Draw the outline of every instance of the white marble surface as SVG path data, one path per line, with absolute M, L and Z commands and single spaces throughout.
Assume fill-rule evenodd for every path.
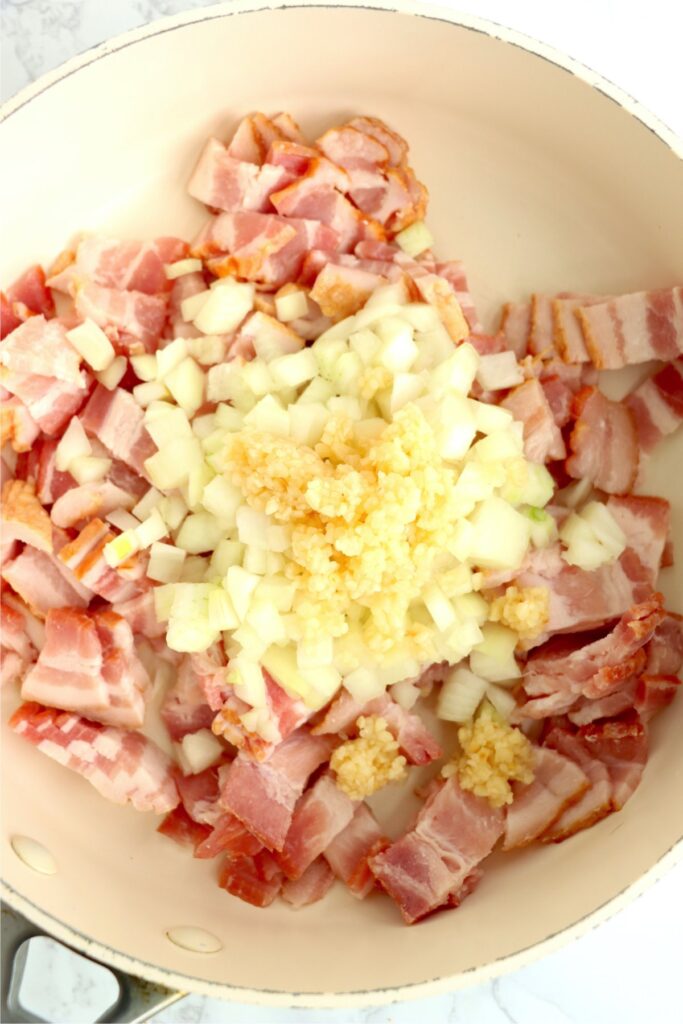
M 195 1022 L 242 1024 L 405 1024 L 424 1020 L 434 1024 L 637 1024 L 650 1019 L 662 1024 L 683 1023 L 683 1002 L 679 994 L 680 958 L 680 915 L 683 904 L 683 868 L 682 864 L 617 917 L 561 951 L 502 979 L 457 994 L 384 1008 L 347 1011 L 266 1010 L 192 996 L 154 1017 L 158 1024 L 189 1024 Z M 572 54 L 629 91 L 683 135 L 683 63 L 680 59 L 683 5 L 666 0 L 651 0 L 645 5 L 625 0 L 577 0 L 549 3 L 545 0 L 460 0 L 454 7 L 516 27 Z M 58 63 L 114 34 L 177 11 L 209 5 L 202 0 L 2 0 L 1 77 L 3 99 Z M 31 962 L 31 989 L 24 994 L 25 1001 L 52 1021 L 87 1021 L 101 989 L 83 970 L 74 970 L 55 950 L 44 949 Z

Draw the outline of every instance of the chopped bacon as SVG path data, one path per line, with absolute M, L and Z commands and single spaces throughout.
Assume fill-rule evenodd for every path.
M 260 852 L 263 848 L 261 841 L 250 833 L 238 818 L 226 811 L 216 821 L 214 826 L 204 840 L 195 848 L 195 856 L 200 859 L 211 859 L 224 852 L 231 857 L 251 857 Z
M 612 805 L 615 810 L 621 809 L 639 785 L 647 758 L 648 748 L 647 732 L 637 713 L 633 711 L 617 719 L 594 722 L 580 729 L 579 734 L 591 753 L 606 765 L 612 787 Z
M 133 633 L 144 636 L 149 639 L 164 636 L 166 631 L 164 623 L 158 622 L 155 609 L 153 589 L 149 588 L 123 601 L 117 601 L 115 605 L 115 611 L 127 621 Z
M 16 651 L 0 646 L 0 687 L 8 686 L 15 682 L 20 682 L 31 662 L 25 661 Z
M 527 845 L 535 840 L 560 817 L 565 809 L 579 800 L 590 786 L 589 778 L 574 761 L 549 748 L 534 748 L 534 780 L 528 785 L 513 783 L 514 798 L 512 804 L 507 808 L 503 849 L 508 850 Z
M 211 728 L 215 713 L 208 705 L 197 676 L 188 657 L 184 656 L 179 667 L 175 684 L 169 691 L 161 707 L 161 716 L 172 740 L 178 742 L 186 735 L 207 728 Z
M 2 577 L 36 614 L 45 615 L 51 609 L 67 606 L 76 607 L 86 607 L 91 594 L 55 556 L 31 547 L 26 547 L 17 557 L 3 564 Z
M 625 399 L 635 423 L 639 444 L 643 452 L 649 453 L 661 439 L 675 431 L 680 425 L 683 418 L 683 358 L 670 363 L 650 376 Z
M 299 879 L 317 857 L 321 856 L 336 836 L 348 826 L 358 804 L 338 788 L 332 775 L 326 772 L 300 798 L 295 808 L 283 848 L 278 857 L 278 862 L 288 879 Z
M 0 447 L 8 443 L 16 453 L 29 452 L 40 433 L 40 428 L 34 420 L 25 404 L 15 396 L 8 399 L 3 399 L 0 405 Z
M 36 479 L 36 494 L 43 505 L 51 504 L 69 489 L 76 486 L 76 482 L 69 472 L 58 470 L 56 466 L 56 456 L 57 440 L 46 439 L 35 446 L 38 460 Z
M 297 277 L 306 253 L 314 248 L 332 252 L 337 250 L 338 238 L 336 232 L 316 221 L 297 218 L 285 218 L 270 214 L 240 211 L 235 213 L 223 213 L 209 222 L 195 244 L 195 250 L 199 256 L 208 259 L 208 266 L 219 276 L 234 275 L 274 286 L 278 286 Z
M 186 255 L 188 248 L 186 243 L 177 238 L 164 237 L 151 241 L 122 241 L 115 239 L 96 237 L 82 239 L 77 248 L 74 262 L 48 281 L 49 287 L 72 294 L 82 280 L 111 289 L 136 291 L 150 295 L 170 290 L 171 284 L 164 271 L 164 264 L 175 262 Z
M 184 300 L 206 290 L 206 283 L 202 272 L 198 271 L 192 273 L 184 274 L 173 281 L 169 297 L 168 314 L 168 321 L 166 332 L 167 338 L 161 341 L 159 347 L 165 347 L 166 342 L 178 337 L 193 338 L 201 336 L 201 332 L 196 328 L 192 322 L 186 322 L 182 314 L 182 304 Z
M 540 383 L 556 424 L 560 429 L 570 422 L 573 403 L 574 393 L 567 382 L 557 375 L 541 376 Z
M 335 881 L 335 876 L 325 859 L 320 857 L 315 860 L 297 880 L 286 879 L 282 885 L 281 895 L 284 900 L 296 909 L 315 903 L 323 899 Z
M 482 329 L 471 293 L 464 264 L 461 260 L 437 261 L 434 267 L 434 272 L 450 284 L 471 331 L 477 333 L 481 333 Z M 424 262 L 422 256 L 420 261 Z
M 136 503 L 137 498 L 106 480 L 102 480 L 76 486 L 65 492 L 53 503 L 50 515 L 53 523 L 57 526 L 65 529 L 72 527 L 93 517 L 105 516 L 117 509 L 131 509 Z
M 335 875 L 346 884 L 354 896 L 363 900 L 375 886 L 375 880 L 368 863 L 369 859 L 389 845 L 389 841 L 384 835 L 372 812 L 365 802 L 357 807 L 349 824 L 329 843 L 324 852 L 324 856 Z
M 570 759 L 583 771 L 590 781 L 590 787 L 579 800 L 566 808 L 560 816 L 540 837 L 542 842 L 560 842 L 581 830 L 589 827 L 611 812 L 612 787 L 607 767 L 589 749 L 579 735 L 573 734 L 561 727 L 555 726 L 545 737 L 544 744 Z
M 80 356 L 67 339 L 67 328 L 57 319 L 48 320 L 42 315 L 32 317 L 12 332 L 4 341 L 0 350 L 0 363 L 15 373 L 33 375 L 38 368 L 42 376 L 51 377 L 72 385 L 81 383 Z
M 453 341 L 457 344 L 467 338 L 470 332 L 470 328 L 457 294 L 453 284 L 447 278 L 434 273 L 411 274 L 422 300 L 428 303 L 436 309 L 443 324 Z
M 271 145 L 280 140 L 300 140 L 301 134 L 297 125 L 289 115 L 279 115 L 271 120 L 259 111 L 242 119 L 238 126 L 228 147 L 229 154 L 237 159 L 259 164 L 263 163 Z
M 354 314 L 363 307 L 372 293 L 380 284 L 385 283 L 385 279 L 375 273 L 355 267 L 347 267 L 335 262 L 327 262 L 316 278 L 310 296 L 317 303 L 324 315 L 336 322 Z
M 554 330 L 553 336 L 554 344 L 561 357 L 566 363 L 578 365 L 590 362 L 590 356 L 586 347 L 583 331 L 577 313 L 578 307 L 586 307 L 605 302 L 604 297 L 598 297 L 583 295 L 563 295 L 556 298 L 551 301 Z
M 647 724 L 655 714 L 669 705 L 676 695 L 681 684 L 681 679 L 675 675 L 643 675 L 638 682 L 635 694 L 634 705 L 642 721 Z
M 613 494 L 621 494 L 631 491 L 638 473 L 639 453 L 636 430 L 631 413 L 624 404 L 610 401 L 597 388 L 586 387 L 575 396 L 573 413 L 576 422 L 569 438 L 571 454 L 565 464 L 569 474 L 576 479 L 588 479 L 601 489 Z
M 70 579 L 79 582 L 88 594 L 95 593 L 109 601 L 124 602 L 138 591 L 138 587 L 134 581 L 143 573 L 143 565 L 136 555 L 117 569 L 110 568 L 104 557 L 104 548 L 116 536 L 100 518 L 94 518 L 84 527 L 74 539 L 64 544 L 59 553 L 59 563 Z
M 504 829 L 504 817 L 500 810 L 493 809 L 487 801 L 461 789 L 453 776 L 435 789 L 421 810 L 414 829 L 385 850 L 370 859 L 370 866 L 376 878 L 398 905 L 406 923 L 410 924 L 448 902 L 450 895 L 458 892 L 470 873 L 492 849 Z
M 81 774 L 105 797 L 119 804 L 130 803 L 138 810 L 164 814 L 176 807 L 179 801 L 170 759 L 150 740 L 141 734 L 91 722 L 75 714 L 44 707 L 34 703 L 25 703 L 13 714 L 9 722 L 10 728 L 57 762 Z
M 219 804 L 219 789 L 218 770 L 215 765 L 195 774 L 185 775 L 179 772 L 176 775 L 176 783 L 184 809 L 193 820 L 202 824 L 210 826 L 212 830 L 225 815 Z M 210 833 L 206 834 L 207 839 Z
M 132 395 L 120 388 L 110 391 L 98 384 L 91 396 L 81 416 L 82 423 L 87 432 L 95 436 L 115 458 L 120 460 L 140 474 L 144 474 L 144 461 L 156 452 L 156 447 L 144 425 L 144 413 Z
M 102 650 L 102 675 L 106 683 L 108 704 L 106 712 L 98 713 L 95 718 L 108 724 L 131 728 L 140 728 L 144 722 L 147 696 L 150 686 L 149 676 L 136 651 L 132 632 L 127 622 L 118 614 L 106 608 L 96 611 L 93 616 Z
M 408 156 L 409 148 L 405 140 L 378 118 L 366 116 L 353 118 L 349 123 L 350 127 L 362 132 L 378 141 L 383 146 L 387 153 L 388 160 L 391 166 L 400 166 L 406 162 Z
M 27 615 L 31 614 L 18 599 L 11 600 L 9 591 L 3 590 L 0 605 L 0 646 L 4 650 L 13 650 L 23 662 L 32 662 L 36 656 L 36 649 L 27 631 L 23 610 Z
M 55 308 L 52 296 L 46 285 L 46 278 L 42 267 L 38 265 L 32 265 L 7 289 L 6 301 L 11 305 L 24 307 L 30 315 L 37 314 L 42 314 L 47 317 L 54 316 Z M 2 338 L 10 331 L 2 331 Z M 19 321 L 26 318 L 22 316 L 18 316 Z
M 577 726 L 582 726 L 601 718 L 608 718 L 615 717 L 635 706 L 636 695 L 639 682 L 637 675 L 633 674 L 615 690 L 605 696 L 594 699 L 581 698 L 569 711 L 567 716 L 570 722 Z
M 219 874 L 219 886 L 240 899 L 255 906 L 263 908 L 269 906 L 280 892 L 283 876 L 273 856 L 267 850 L 263 850 L 252 857 L 245 856 L 234 858 L 229 856 L 225 858 Z
M 669 289 L 638 292 L 618 297 L 602 303 L 580 307 L 577 312 L 583 331 L 586 347 L 594 364 L 600 369 L 614 369 L 655 359 L 666 361 L 675 359 L 683 353 L 683 286 Z
M 188 193 L 211 208 L 227 212 L 248 211 L 271 212 L 273 208 L 270 198 L 271 194 L 287 186 L 294 178 L 285 166 L 266 163 L 259 167 L 256 163 L 234 157 L 221 142 L 214 138 L 209 138 L 201 154 L 188 184 Z
M 550 459 L 560 459 L 565 457 L 566 451 L 563 439 L 543 387 L 537 379 L 530 379 L 512 390 L 500 404 L 511 412 L 515 418 L 523 423 L 525 456 L 532 462 L 543 464 Z
M 276 748 L 269 761 L 257 763 L 240 753 L 232 764 L 220 769 L 221 805 L 240 819 L 253 835 L 257 836 L 267 848 L 279 851 L 283 849 L 297 799 L 303 791 L 310 775 L 322 764 L 328 760 L 334 746 L 334 740 L 327 737 L 317 736 L 298 730 Z
M 670 503 L 665 499 L 639 495 L 610 496 L 607 507 L 627 538 L 628 547 L 636 553 L 647 573 L 654 589 L 661 566 L 664 551 L 670 528 Z
M 331 185 L 320 181 L 321 175 L 315 161 L 304 176 L 271 195 L 271 202 L 281 216 L 302 218 L 319 221 L 335 231 L 339 239 L 339 247 L 342 252 L 351 252 L 358 242 L 368 236 L 380 237 L 384 234 L 381 226 L 368 220 L 343 194 Z
M 42 551 L 49 552 L 53 551 L 52 530 L 49 516 L 35 495 L 35 485 L 31 482 L 20 480 L 9 480 L 2 489 L 2 504 L 0 512 L 3 542 L 17 541 L 22 542 Z
M 183 806 L 179 805 L 170 812 L 166 816 L 156 830 L 181 845 L 189 846 L 196 850 L 211 832 L 210 827 L 197 822 L 190 817 Z
M 508 302 L 503 308 L 499 330 L 505 337 L 507 348 L 515 353 L 519 360 L 527 354 L 527 343 L 531 326 L 531 304 L 527 302 L 522 303 Z
M 14 434 L 31 433 L 33 420 L 38 428 L 49 436 L 54 436 L 62 431 L 74 413 L 78 411 L 85 400 L 90 379 L 86 373 L 82 372 L 78 381 L 74 383 L 61 381 L 53 377 L 9 371 L 3 371 L 0 380 L 3 386 L 22 403 L 29 415 L 29 420 L 21 420 L 22 408 L 14 407 L 10 429 Z M 15 445 L 15 450 L 27 450 L 19 448 Z
M 119 346 L 125 351 L 134 353 L 155 351 L 162 333 L 167 313 L 167 297 L 163 295 L 151 295 L 138 291 L 107 287 L 87 281 L 76 288 L 74 301 L 77 312 L 84 318 L 88 318 L 104 329 L 115 329 Z
M 22 318 L 19 314 L 19 310 L 15 308 L 14 304 L 8 299 L 4 292 L 0 291 L 0 341 L 12 332 L 23 322 Z
M 648 675 L 677 675 L 683 666 L 683 616 L 671 612 L 667 612 L 655 631 L 646 648 L 647 660 L 644 672 Z

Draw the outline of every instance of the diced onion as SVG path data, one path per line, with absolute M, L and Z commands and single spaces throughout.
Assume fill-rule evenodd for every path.
M 395 240 L 402 250 L 410 256 L 415 257 L 422 253 L 433 245 L 434 239 L 431 233 L 423 221 L 417 221 L 402 230 L 395 236 Z
M 205 375 L 192 356 L 188 356 L 164 377 L 164 382 L 168 390 L 180 407 L 191 417 L 204 402 Z
M 474 715 L 487 690 L 487 682 L 464 667 L 460 667 L 452 671 L 442 686 L 437 700 L 437 714 L 440 719 L 448 721 L 463 722 L 469 721 Z
M 480 356 L 479 365 L 476 377 L 482 388 L 487 391 L 499 390 L 513 387 L 523 382 L 524 377 L 514 352 L 509 351 Z
M 173 545 L 159 542 L 153 542 L 150 549 L 150 556 L 147 569 L 147 576 L 152 580 L 164 583 L 174 583 L 180 580 L 184 561 L 186 557 L 185 551 Z
M 514 652 L 518 637 L 514 631 L 498 623 L 487 623 L 482 627 L 483 639 L 474 649 L 470 655 L 470 668 L 474 673 L 491 682 L 501 682 L 515 679 L 520 676 L 521 672 L 514 656 Z
M 116 353 L 109 339 L 103 330 L 92 320 L 88 319 L 65 334 L 70 343 L 93 370 L 99 372 L 105 371 L 114 361 Z
M 119 508 L 113 510 L 105 516 L 106 521 L 110 523 L 123 532 L 130 530 L 135 530 L 139 524 L 138 520 L 129 512 L 124 509 Z
M 203 729 L 196 732 L 186 734 L 176 748 L 181 766 L 186 773 L 194 775 L 206 770 L 221 759 L 225 751 L 223 744 L 209 729 Z
M 140 548 L 145 549 L 168 535 L 168 527 L 157 508 L 153 508 L 146 519 L 136 527 L 136 532 Z
M 308 313 L 308 299 L 306 293 L 300 289 L 292 289 L 284 294 L 276 295 L 275 300 L 276 314 L 278 319 L 284 323 L 288 323 L 297 319 L 306 317 Z
M 185 258 L 169 264 L 164 264 L 164 272 L 168 280 L 174 280 L 190 273 L 201 272 L 202 268 L 202 263 L 200 259 L 192 258 Z
M 237 282 L 227 278 L 224 283 L 211 290 L 207 299 L 193 318 L 194 325 L 206 335 L 230 333 L 235 330 L 253 308 L 255 289 L 253 284 Z
M 96 379 L 108 390 L 114 390 L 118 385 L 126 373 L 128 362 L 124 355 L 115 357 L 109 365 L 103 370 L 95 373 Z
M 61 472 L 68 471 L 73 460 L 79 457 L 92 455 L 92 447 L 79 418 L 75 415 L 70 421 L 55 450 L 55 465 L 57 470 Z
M 129 360 L 132 368 L 139 380 L 146 382 L 155 380 L 157 376 L 157 360 L 155 354 L 146 354 L 135 355 L 131 356 Z

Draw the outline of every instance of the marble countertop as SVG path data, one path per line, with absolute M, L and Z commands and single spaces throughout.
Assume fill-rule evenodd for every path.
M 680 909 L 683 905 L 683 863 L 619 915 L 557 953 L 501 979 L 455 994 L 395 1006 L 347 1011 L 264 1010 L 191 995 L 153 1018 L 159 1024 L 277 1024 L 404 1024 L 427 1021 L 431 1024 L 638 1024 L 649 1018 L 661 1024 L 681 1024 L 683 1013 L 678 987 L 680 971 Z M 645 8 L 612 0 L 564 0 L 550 4 L 545 0 L 462 0 L 449 6 L 507 24 L 554 45 L 606 75 L 644 103 L 676 131 L 683 135 L 683 66 L 680 55 L 683 8 L 666 0 L 650 0 Z M 2 0 L 1 87 L 3 100 L 39 75 L 77 53 L 117 33 L 177 11 L 208 6 L 205 0 Z M 47 948 L 33 960 L 22 1002 L 49 1021 L 92 1021 L 99 992 L 96 981 Z

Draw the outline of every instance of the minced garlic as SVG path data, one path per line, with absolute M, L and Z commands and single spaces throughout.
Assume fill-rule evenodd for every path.
M 433 565 L 447 548 L 460 521 L 453 490 L 459 471 L 441 458 L 434 433 L 418 407 L 412 404 L 399 411 L 377 437 L 357 438 L 352 420 L 336 417 L 328 423 L 320 441 L 312 448 L 288 439 L 247 428 L 231 436 L 226 460 L 229 479 L 240 487 L 250 505 L 292 528 L 291 545 L 285 556 L 285 576 L 297 585 L 293 611 L 302 623 L 305 637 L 315 639 L 323 632 L 337 639 L 348 631 L 347 609 L 356 602 L 365 610 L 364 641 L 379 661 L 390 661 L 400 651 L 402 656 L 430 660 L 428 629 L 411 629 L 407 610 L 433 576 Z
M 489 619 L 493 622 L 500 622 L 518 633 L 521 639 L 532 639 L 539 635 L 549 620 L 549 590 L 545 587 L 526 587 L 508 586 L 503 596 L 494 599 L 490 606 Z
M 388 729 L 386 721 L 378 716 L 360 716 L 358 720 L 359 737 L 341 744 L 332 754 L 330 766 L 335 773 L 337 786 L 355 801 L 371 795 L 390 782 L 402 780 L 406 774 L 406 758 L 398 753 L 399 747 L 396 740 Z
M 475 720 L 471 723 L 461 726 L 457 733 L 462 752 L 442 769 L 442 775 L 447 778 L 457 773 L 461 787 L 488 799 L 492 806 L 499 807 L 512 802 L 513 794 L 510 782 L 514 780 L 529 784 L 533 779 L 533 752 L 531 744 L 523 733 L 503 720 L 489 703 L 485 702 Z

